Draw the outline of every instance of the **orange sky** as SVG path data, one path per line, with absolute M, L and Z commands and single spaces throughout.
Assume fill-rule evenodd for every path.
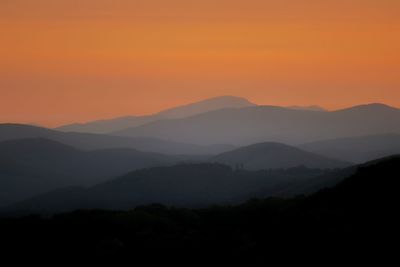
M 316 104 L 332 109 L 368 102 L 381 102 L 400 107 L 400 1 L 394 0 L 147 0 L 0 0 L 0 122 L 21 122 L 55 126 L 65 123 L 134 114 L 145 114 L 176 105 L 218 95 L 234 95 L 246 97 L 259 104 L 285 105 L 305 105 Z

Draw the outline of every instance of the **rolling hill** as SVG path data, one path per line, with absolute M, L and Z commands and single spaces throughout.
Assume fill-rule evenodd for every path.
M 112 149 L 89 151 L 82 151 L 66 145 L 51 140 L 40 138 L 35 139 L 22 139 L 0 142 L 0 198 L 3 199 L 2 205 L 16 201 L 62 187 L 76 185 L 85 186 L 99 183 L 136 169 L 173 164 L 184 160 L 184 157 L 170 157 L 162 154 L 148 153 L 130 149 Z
M 290 168 L 301 166 L 304 166 L 310 168 L 319 168 L 323 169 L 330 168 L 342 168 L 351 164 L 341 161 L 332 159 L 312 153 L 304 151 L 295 147 L 290 146 L 278 143 L 259 143 L 227 152 L 221 154 L 211 158 L 210 161 L 212 161 L 230 165 L 234 167 L 238 165 L 246 169 L 251 170 Z
M 378 135 L 372 135 L 326 140 L 304 144 L 299 147 L 302 149 L 332 158 L 340 159 L 356 163 L 360 163 L 400 153 L 400 134 L 382 134 Z
M 3 141 L 27 138 L 44 138 L 53 140 L 79 149 L 86 150 L 106 149 L 115 148 L 129 148 L 149 152 L 168 154 L 192 154 L 197 155 L 216 154 L 233 149 L 236 146 L 221 144 L 202 146 L 178 142 L 171 142 L 155 138 L 139 137 L 134 138 L 114 136 L 99 134 L 79 133 L 69 132 L 67 133 L 49 129 L 34 126 L 17 124 L 0 124 L 0 142 Z

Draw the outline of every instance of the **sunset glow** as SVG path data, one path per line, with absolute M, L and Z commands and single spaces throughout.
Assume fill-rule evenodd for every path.
M 330 109 L 335 109 L 368 102 L 380 102 L 400 107 L 400 16 L 400 2 L 396 0 L 328 0 L 324 1 L 306 0 L 250 0 L 246 1 L 210 0 L 197 1 L 187 0 L 148 0 L 144 1 L 112 0 L 2 0 L 0 7 L 0 122 L 14 121 L 55 126 L 67 123 L 133 114 L 138 115 L 156 112 L 162 109 L 219 95 L 232 95 L 243 96 L 258 104 L 279 105 L 320 105 Z

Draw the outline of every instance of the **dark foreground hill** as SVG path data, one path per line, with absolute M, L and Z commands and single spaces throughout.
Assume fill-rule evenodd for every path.
M 127 212 L 115 211 L 81 211 L 44 218 L 33 216 L 21 218 L 6 218 L 0 219 L 1 250 L 5 256 L 15 254 L 34 259 L 46 260 L 55 257 L 64 261 L 86 258 L 93 262 L 109 259 L 114 263 L 124 260 L 133 261 L 139 265 L 169 264 L 187 266 L 216 266 L 239 265 L 246 266 L 267 265 L 277 261 L 281 264 L 287 261 L 303 262 L 332 262 L 355 259 L 359 262 L 372 261 L 376 256 L 381 264 L 395 256 L 396 233 L 398 229 L 398 193 L 400 170 L 400 157 L 393 157 L 361 166 L 356 173 L 331 189 L 326 189 L 308 197 L 300 197 L 293 199 L 276 199 L 252 200 L 237 206 L 218 206 L 201 209 L 186 209 L 170 208 L 160 205 L 141 206 Z M 45 251 L 46 257 L 42 256 Z
M 217 162 L 234 166 L 238 166 L 251 170 L 286 168 L 291 168 L 300 166 L 304 166 L 310 168 L 319 168 L 323 169 L 347 167 L 351 164 L 341 161 L 332 159 L 302 150 L 301 149 L 283 144 L 267 142 L 252 145 L 227 152 L 221 154 L 211 158 L 210 161 Z
M 289 196 L 313 192 L 337 182 L 353 171 L 353 168 L 331 171 L 301 167 L 284 170 L 271 170 L 257 171 L 235 170 L 225 165 L 205 163 L 201 164 L 183 164 L 167 167 L 158 167 L 136 171 L 115 179 L 87 188 L 67 188 L 40 195 L 12 206 L 8 210 L 19 212 L 32 212 L 49 213 L 70 211 L 78 209 L 129 209 L 141 205 L 147 205 L 153 203 L 159 203 L 181 207 L 203 207 L 216 204 L 236 204 L 254 197 Z

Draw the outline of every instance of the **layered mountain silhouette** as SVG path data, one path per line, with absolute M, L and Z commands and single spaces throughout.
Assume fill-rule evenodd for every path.
M 246 145 L 268 141 L 279 142 L 289 144 L 299 144 L 327 139 L 342 138 L 352 136 L 392 133 L 400 133 L 400 110 L 381 104 L 369 104 L 331 112 L 320 111 L 298 110 L 272 106 L 262 106 L 217 110 L 181 119 L 157 121 L 140 126 L 115 132 L 114 135 L 135 137 L 144 136 L 169 140 L 199 144 L 226 143 L 237 145 Z
M 300 146 L 303 149 L 322 155 L 333 158 L 340 159 L 356 163 L 360 163 L 396 154 L 400 154 L 400 134 L 381 134 L 379 135 L 371 135 L 336 139 L 326 140 L 304 144 Z
M 170 157 L 165 155 L 153 153 L 147 153 L 131 149 L 111 149 L 88 151 L 82 151 L 66 145 L 51 140 L 40 138 L 35 139 L 23 139 L 0 142 L 0 196 L 3 200 L 2 205 L 16 201 L 19 201 L 25 198 L 61 187 L 76 185 L 84 186 L 96 184 L 123 174 L 136 169 L 173 164 L 185 160 L 183 157 Z
M 323 189 L 320 193 L 310 196 L 311 202 L 305 202 L 308 207 L 318 208 L 327 203 L 331 205 L 349 205 L 350 202 L 365 206 L 362 201 L 353 201 L 355 197 L 370 200 L 375 191 L 380 194 L 387 187 L 383 185 L 381 179 L 394 181 L 398 171 L 399 155 L 387 158 L 376 160 L 357 166 L 335 171 L 326 171 L 303 168 L 294 168 L 285 170 L 257 171 L 234 170 L 226 165 L 216 164 L 184 164 L 167 167 L 158 167 L 135 171 L 115 179 L 88 188 L 80 187 L 69 187 L 40 195 L 13 205 L 3 210 L 8 212 L 37 213 L 47 213 L 71 211 L 78 209 L 131 209 L 137 206 L 157 203 L 179 207 L 202 207 L 217 204 L 237 204 L 251 198 L 280 197 L 289 197 L 301 194 L 311 194 Z M 337 197 L 341 198 L 340 202 L 332 202 Z M 359 195 L 353 195 L 354 191 L 358 191 Z M 351 205 L 351 209 L 357 207 Z M 377 184 L 376 179 L 381 181 Z M 332 189 L 324 188 L 335 187 Z
M 335 183 L 355 169 L 347 166 L 390 155 L 400 153 L 400 110 L 383 104 L 369 104 L 336 111 L 328 111 L 315 107 L 295 107 L 257 106 L 242 98 L 232 97 L 219 97 L 163 111 L 156 114 L 142 117 L 130 117 L 81 125 L 74 130 L 84 132 L 70 132 L 71 128 L 63 131 L 19 124 L 0 124 L 0 205 L 8 205 L 29 198 L 17 207 L 49 211 L 61 209 L 92 208 L 123 209 L 154 202 L 160 202 L 170 205 L 197 207 L 214 204 L 226 204 L 237 203 L 251 197 L 292 196 L 301 193 L 309 193 Z M 113 132 L 107 134 L 86 132 Z
M 19 139 L 0 142 L 0 182 L 1 186 L 0 197 L 4 199 L 3 203 L 10 203 L 58 188 L 69 186 L 85 186 L 97 184 L 134 170 L 158 166 L 167 166 L 182 162 L 216 162 L 225 163 L 235 166 L 239 163 L 241 167 L 249 170 L 274 169 L 285 169 L 295 167 L 306 167 L 322 169 L 343 167 L 349 165 L 344 162 L 327 158 L 292 147 L 281 144 L 270 143 L 258 144 L 215 156 L 177 155 L 168 155 L 145 152 L 127 148 L 116 148 L 85 151 L 45 138 L 35 138 L 31 139 Z
M 146 124 L 152 122 L 163 119 L 176 119 L 183 118 L 211 111 L 227 108 L 241 108 L 243 107 L 256 106 L 245 98 L 230 96 L 221 96 L 177 107 L 165 110 L 152 115 L 140 116 L 128 116 L 114 119 L 97 121 L 81 124 L 73 124 L 59 127 L 58 130 L 72 132 L 103 133 L 109 133 Z
M 16 252 L 20 255 L 39 255 L 44 251 L 59 258 L 84 255 L 96 260 L 107 254 L 112 259 L 144 259 L 148 265 L 152 260 L 165 262 L 166 257 L 178 254 L 186 265 L 200 258 L 206 263 L 215 262 L 216 255 L 226 266 L 226 261 L 247 266 L 263 257 L 270 264 L 271 254 L 280 259 L 300 251 L 305 255 L 327 253 L 345 248 L 353 255 L 355 248 L 362 248 L 364 257 L 370 247 L 391 244 L 397 240 L 389 240 L 398 227 L 397 218 L 400 156 L 386 156 L 400 153 L 400 110 L 383 104 L 369 104 L 336 111 L 328 111 L 318 107 L 291 107 L 257 106 L 242 98 L 220 97 L 163 111 L 153 115 L 122 118 L 79 125 L 71 125 L 57 130 L 19 124 L 0 124 L 0 234 L 5 254 Z M 55 215 L 42 217 L 30 214 Z
M 215 204 L 228 204 L 239 203 L 253 197 L 292 196 L 303 193 L 309 193 L 335 183 L 339 181 L 354 170 L 350 169 L 336 172 L 302 168 L 296 168 L 285 170 L 251 172 L 242 170 L 236 171 L 226 165 L 205 163 L 203 164 L 184 164 L 168 167 L 159 167 L 136 171 L 93 187 L 85 188 L 71 187 L 40 195 L 12 206 L 9 210 L 46 213 L 53 212 L 70 211 L 78 209 L 129 209 L 137 206 L 158 203 L 180 207 L 202 207 Z
M 319 168 L 323 169 L 330 168 L 342 168 L 351 164 L 339 160 L 335 160 L 312 153 L 290 146 L 284 144 L 267 142 L 268 143 L 261 143 L 252 145 L 227 152 L 221 154 L 211 158 L 210 160 L 213 161 L 251 170 L 272 169 L 282 168 L 283 169 L 291 168 L 301 166 L 312 168 Z
M 129 138 L 131 137 L 122 137 L 99 134 L 79 133 L 68 132 L 68 133 L 58 131 L 34 126 L 17 124 L 0 124 L 0 141 L 12 140 L 24 138 L 45 138 L 60 142 L 64 144 L 72 146 L 79 149 L 88 150 L 118 148 L 130 148 L 148 152 L 168 154 L 194 154 L 199 155 L 216 154 L 234 149 L 236 147 L 234 146 L 226 144 L 221 144 L 202 146 L 179 142 L 167 141 L 155 138 L 141 137 Z

